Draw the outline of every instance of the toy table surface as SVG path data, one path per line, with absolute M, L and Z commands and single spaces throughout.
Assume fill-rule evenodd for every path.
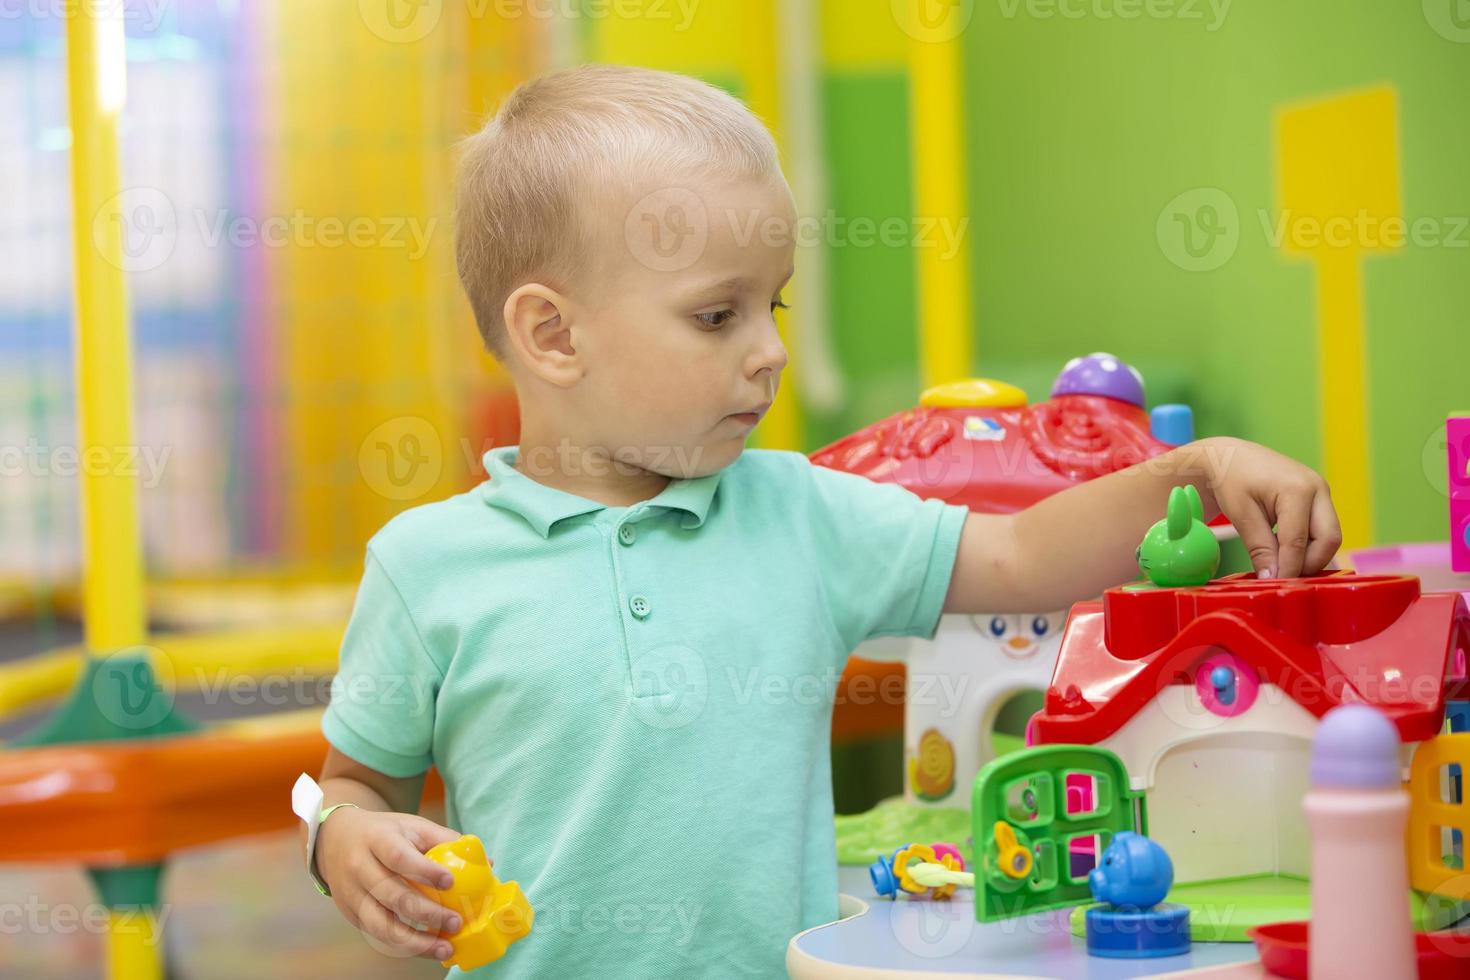
M 1149 959 L 1107 959 L 1088 956 L 1084 940 L 1070 934 L 1069 908 L 990 924 L 975 921 L 973 891 L 961 888 L 950 901 L 883 899 L 874 895 L 865 867 L 839 867 L 839 887 L 844 896 L 844 912 L 854 904 L 850 896 L 858 896 L 867 910 L 799 934 L 788 949 L 787 966 L 794 980 L 830 980 L 837 977 L 908 978 L 931 975 L 950 978 L 1047 978 L 1051 980 L 1115 980 L 1147 976 L 1256 978 L 1263 976 L 1252 943 L 1194 943 L 1189 954 Z

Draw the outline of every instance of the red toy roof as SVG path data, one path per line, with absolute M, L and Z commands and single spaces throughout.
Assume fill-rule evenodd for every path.
M 1470 614 L 1460 593 L 1422 594 L 1415 576 L 1363 576 L 1338 572 L 1306 579 L 1261 581 L 1243 572 L 1197 588 L 1108 590 L 1102 600 L 1076 604 L 1068 621 L 1043 710 L 1034 719 L 1036 742 L 1096 744 L 1113 735 L 1167 684 L 1194 683 L 1194 671 L 1207 654 L 1222 649 L 1249 663 L 1263 682 L 1272 683 L 1318 718 L 1340 703 L 1361 702 L 1380 708 L 1395 722 L 1404 741 L 1424 741 L 1442 732 L 1446 701 L 1470 698 L 1470 685 L 1463 676 L 1465 651 L 1470 651 Z
M 925 498 L 935 497 L 982 512 L 1013 513 L 1082 481 L 1118 470 L 1168 451 L 1172 447 L 1151 437 L 1148 414 L 1141 407 L 1113 398 L 1090 395 L 1061 395 L 1040 404 L 1017 407 L 921 407 L 888 417 L 811 454 L 813 463 L 866 476 L 876 481 L 897 483 Z

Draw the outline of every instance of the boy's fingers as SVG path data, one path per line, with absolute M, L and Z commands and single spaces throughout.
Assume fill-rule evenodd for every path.
M 1304 572 L 1308 574 L 1315 574 L 1325 569 L 1341 545 L 1341 530 L 1335 509 L 1331 502 L 1329 492 L 1324 488 L 1315 495 L 1312 503 L 1310 520 L 1311 542 L 1307 549 Z
M 1275 573 L 1277 555 L 1277 542 L 1265 515 L 1253 498 L 1243 510 L 1228 515 L 1248 553 L 1254 569 L 1258 575 L 1266 576 Z
M 456 831 L 449 829 L 417 815 L 412 815 L 407 817 L 407 824 L 413 831 L 415 841 L 424 851 L 440 844 L 458 840 L 462 835 Z
M 448 888 L 453 876 L 442 866 L 431 860 L 421 853 L 402 835 L 389 835 L 372 840 L 370 850 L 386 869 L 396 874 L 415 877 L 436 888 Z
M 367 896 L 361 908 L 359 928 L 394 951 L 416 956 L 426 956 L 438 960 L 447 959 L 453 952 L 448 942 L 433 934 L 416 930 L 399 920 L 391 910 Z
M 1293 493 L 1279 504 L 1277 518 L 1277 578 L 1292 578 L 1301 576 L 1310 536 L 1311 497 Z
M 458 932 L 461 924 L 458 914 L 421 893 L 400 878 L 388 877 L 379 888 L 374 889 L 373 896 L 378 902 L 395 912 L 405 921 L 415 924 L 421 924 L 432 930 L 449 934 Z

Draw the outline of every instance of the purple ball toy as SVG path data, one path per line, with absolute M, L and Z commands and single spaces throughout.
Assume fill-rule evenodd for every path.
M 1139 372 L 1111 354 L 1100 352 L 1068 361 L 1059 375 L 1051 391 L 1052 398 L 1063 395 L 1091 395 L 1107 397 L 1144 407 L 1145 397 L 1142 377 Z

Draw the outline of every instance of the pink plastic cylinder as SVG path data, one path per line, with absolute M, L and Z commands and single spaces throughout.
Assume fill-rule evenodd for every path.
M 1404 842 L 1410 802 L 1402 787 L 1316 785 L 1309 790 L 1303 804 L 1311 836 L 1311 881 L 1312 913 L 1309 947 L 1309 976 L 1316 978 L 1412 978 L 1418 974 L 1409 903 L 1409 885 Z

